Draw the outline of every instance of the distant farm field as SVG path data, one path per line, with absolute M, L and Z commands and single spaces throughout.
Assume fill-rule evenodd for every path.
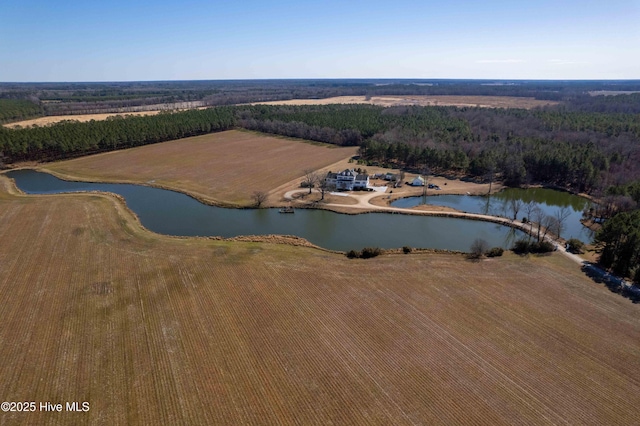
M 46 165 L 49 170 L 78 179 L 140 183 L 147 183 L 187 192 L 213 202 L 246 205 L 251 202 L 251 194 L 255 191 L 269 191 L 303 175 L 305 169 L 319 169 L 355 154 L 357 147 L 343 147 L 268 136 L 246 131 L 227 131 L 80 158 Z
M 387 107 L 402 105 L 475 107 L 492 108 L 516 108 L 529 109 L 542 106 L 560 104 L 555 101 L 539 100 L 529 97 L 491 96 L 433 95 L 384 95 L 367 98 L 363 96 L 342 96 L 320 99 L 296 99 L 281 101 L 273 101 L 254 103 L 258 104 L 285 105 L 316 105 L 339 104 L 373 104 Z M 67 120 L 71 120 L 83 122 L 94 120 L 99 121 L 113 116 L 140 115 L 155 115 L 163 110 L 156 110 L 121 113 L 106 113 L 48 116 L 4 124 L 5 127 L 12 128 L 16 127 L 45 126 Z
M 451 254 L 388 255 L 369 260 L 355 260 L 314 249 L 281 245 L 170 238 L 144 231 L 120 202 L 109 196 L 82 194 L 43 196 L 10 196 L 7 178 L 0 176 L 0 394 L 4 401 L 87 401 L 91 408 L 87 413 L 0 412 L 1 424 L 405 424 L 635 424 L 640 416 L 640 307 L 588 280 L 571 261 L 559 256 L 522 258 L 511 256 L 473 263 Z
M 533 98 L 521 97 L 497 96 L 466 96 L 444 95 L 429 96 L 425 95 L 404 95 L 402 96 L 390 95 L 384 96 L 372 96 L 368 98 L 364 96 L 343 96 L 321 99 L 297 99 L 282 101 L 262 102 L 259 104 L 284 105 L 316 105 L 339 104 L 370 104 L 383 106 L 387 107 L 404 105 L 437 106 L 478 107 L 489 108 L 515 108 L 528 109 L 548 105 L 555 105 L 559 103 L 554 101 L 538 100 Z

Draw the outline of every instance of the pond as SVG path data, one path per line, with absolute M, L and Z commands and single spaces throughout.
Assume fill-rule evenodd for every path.
M 299 236 L 321 247 L 344 251 L 366 247 L 397 248 L 404 246 L 467 251 L 475 238 L 484 238 L 491 247 L 498 246 L 509 248 L 515 239 L 523 237 L 524 233 L 493 223 L 461 219 L 382 213 L 369 213 L 354 215 L 341 214 L 324 210 L 297 209 L 294 214 L 280 214 L 278 209 L 231 209 L 206 205 L 182 193 L 139 185 L 74 182 L 61 180 L 49 174 L 30 170 L 19 170 L 6 173 L 24 193 L 45 194 L 82 191 L 100 191 L 116 193 L 123 196 L 129 208 L 137 214 L 143 226 L 156 233 L 180 236 L 212 236 L 231 237 L 243 235 L 261 235 L 274 234 Z
M 582 197 L 565 192 L 544 188 L 532 188 L 526 189 L 510 188 L 489 196 L 443 195 L 420 197 L 409 197 L 396 200 L 390 204 L 394 207 L 408 208 L 423 204 L 449 207 L 464 212 L 485 214 L 500 216 L 512 217 L 513 214 L 508 202 L 513 199 L 519 199 L 524 203 L 535 202 L 546 215 L 555 216 L 560 209 L 566 208 L 569 215 L 566 220 L 561 235 L 564 239 L 576 238 L 586 243 L 591 242 L 594 233 L 580 223 L 584 209 L 590 207 L 592 203 L 588 200 Z M 518 213 L 519 220 L 528 214 L 522 207 Z

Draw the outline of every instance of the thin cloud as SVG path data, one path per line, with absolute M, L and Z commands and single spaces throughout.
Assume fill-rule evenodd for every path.
M 590 62 L 582 61 L 575 61 L 560 59 L 551 59 L 547 61 L 555 65 L 561 65 L 580 64 L 590 64 Z
M 488 63 L 497 63 L 501 64 L 518 63 L 524 63 L 525 61 L 521 59 L 486 59 L 482 60 L 479 60 L 475 62 L 478 63 L 484 64 Z

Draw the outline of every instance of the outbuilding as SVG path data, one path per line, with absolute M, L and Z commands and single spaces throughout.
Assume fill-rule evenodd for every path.
M 425 185 L 425 181 L 423 177 L 421 176 L 417 176 L 410 184 L 413 186 L 423 186 Z

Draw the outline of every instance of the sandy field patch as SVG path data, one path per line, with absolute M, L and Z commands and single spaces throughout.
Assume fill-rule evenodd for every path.
M 86 122 L 94 120 L 99 121 L 105 120 L 109 117 L 118 116 L 124 117 L 129 115 L 134 116 L 145 116 L 158 114 L 161 111 L 144 111 L 140 112 L 120 113 L 87 114 L 77 115 L 49 116 L 5 124 L 3 125 L 8 128 L 40 126 L 44 126 L 61 122 L 66 120 L 71 121 Z
M 0 177 L 0 310 L 3 316 L 0 331 L 0 393 L 6 401 L 89 401 L 87 413 L 0 413 L 1 424 L 71 424 L 80 422 L 90 424 L 477 424 L 634 424 L 640 416 L 640 308 L 588 279 L 574 263 L 557 254 L 547 257 L 510 256 L 477 262 L 466 261 L 461 255 L 435 254 L 383 255 L 371 260 L 349 260 L 345 256 L 309 248 L 265 243 L 216 241 L 203 238 L 171 238 L 146 232 L 116 197 L 94 194 L 22 196 L 7 194 L 6 177 Z
M 340 104 L 370 104 L 384 106 L 386 107 L 404 105 L 437 106 L 478 107 L 491 108 L 517 108 L 528 109 L 548 105 L 555 105 L 559 102 L 542 100 L 537 100 L 533 98 L 521 97 L 495 96 L 452 96 L 446 95 L 428 96 L 424 95 L 404 96 L 386 95 L 388 96 L 372 96 L 368 98 L 364 96 L 341 96 L 323 99 L 298 99 L 282 101 L 262 102 L 253 104 L 282 105 L 317 105 Z

